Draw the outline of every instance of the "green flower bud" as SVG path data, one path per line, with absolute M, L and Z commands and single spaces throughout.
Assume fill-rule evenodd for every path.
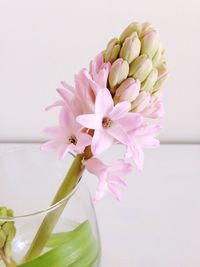
M 4 207 L 0 207 L 0 226 L 5 222 L 1 221 L 1 217 L 7 217 L 7 209 Z
M 6 257 L 10 257 L 12 240 L 13 240 L 16 234 L 16 229 L 13 221 L 5 221 L 6 216 L 7 217 L 12 217 L 13 215 L 13 211 L 4 207 L 0 207 L 0 219 L 1 224 L 0 225 L 0 247 L 5 256 Z M 5 218 L 3 219 L 1 219 L 1 218 Z
M 145 22 L 141 24 L 141 32 L 139 37 L 141 38 L 148 33 L 152 31 L 155 31 L 153 27 L 152 28 L 152 24 L 148 22 Z
M 112 64 L 109 75 L 109 83 L 111 90 L 112 93 L 114 93 L 116 89 L 116 88 L 121 82 L 127 78 L 129 71 L 129 66 L 128 62 L 120 58 L 119 58 Z
M 4 247 L 4 252 L 7 258 L 11 256 L 12 242 L 13 241 L 7 241 Z
M 153 91 L 153 87 L 157 80 L 158 74 L 158 70 L 154 68 L 150 73 L 142 84 L 141 89 L 141 91 L 147 91 L 151 93 Z
M 106 49 L 105 52 L 104 56 L 105 62 L 112 62 L 110 63 L 114 62 L 117 58 L 120 51 L 121 45 L 120 46 L 120 42 L 117 38 L 113 38 L 108 44 Z
M 140 34 L 141 28 L 141 24 L 137 22 L 134 22 L 130 24 L 122 33 L 119 39 L 120 39 L 121 42 L 124 42 L 125 39 L 130 36 L 133 32 L 137 32 L 139 36 Z
M 141 47 L 141 43 L 136 32 L 134 32 L 131 36 L 127 37 L 124 42 L 120 52 L 120 57 L 127 61 L 130 64 L 135 58 L 139 56 Z
M 162 56 L 163 50 L 161 43 L 158 47 L 158 48 L 155 54 L 152 59 L 153 66 L 156 68 L 161 63 L 163 59 L 163 54 Z
M 9 217 L 13 217 L 14 215 L 13 210 L 9 209 L 7 211 L 7 216 Z
M 154 56 L 159 46 L 159 41 L 158 34 L 155 30 L 149 29 L 143 37 L 142 36 L 141 43 L 141 53 L 144 54 L 148 55 L 151 59 Z
M 4 246 L 6 239 L 6 235 L 2 229 L 1 228 L 0 226 L 0 248 L 1 250 Z
M 129 76 L 130 76 L 136 79 L 140 80 L 140 82 L 143 82 L 147 77 L 151 71 L 152 69 L 152 62 L 148 57 L 147 55 L 142 55 L 138 57 L 130 64 Z
M 158 78 L 153 88 L 153 93 L 157 92 L 163 84 L 164 82 L 168 77 L 168 71 L 165 63 L 163 63 L 158 67 L 157 71 L 158 69 Z

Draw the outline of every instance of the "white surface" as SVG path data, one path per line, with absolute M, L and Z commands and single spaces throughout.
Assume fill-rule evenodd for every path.
M 114 36 L 118 36 L 125 26 L 134 20 L 143 21 L 151 21 L 161 34 L 161 38 L 166 48 L 171 77 L 165 86 L 166 115 L 164 120 L 165 128 L 162 137 L 162 141 L 200 141 L 200 125 L 196 120 L 200 115 L 200 107 L 199 103 L 200 93 L 199 87 L 200 81 L 199 69 L 200 55 L 199 51 L 200 43 L 200 0 L 185 1 L 179 0 L 170 0 L 166 1 L 154 0 L 149 1 L 143 0 L 138 1 L 128 0 L 119 1 L 113 0 L 93 1 L 89 0 L 69 1 L 35 0 L 27 1 L 23 0 L 13 1 L 0 0 L 0 122 L 1 126 L 0 133 L 0 140 L 39 140 L 43 138 L 42 129 L 46 126 L 56 123 L 57 117 L 56 112 L 44 113 L 44 107 L 58 98 L 54 90 L 62 79 L 72 83 L 74 73 L 78 72 L 83 67 L 88 65 L 90 59 L 105 47 L 109 39 Z
M 107 197 L 95 205 L 99 223 L 102 241 L 103 250 L 102 267 L 187 267 L 200 267 L 200 256 L 199 252 L 200 244 L 200 209 L 199 205 L 200 201 L 200 145 L 162 145 L 159 149 L 147 150 L 144 171 L 140 173 L 135 172 L 127 178 L 129 186 L 123 190 L 124 196 L 123 202 L 119 203 L 111 198 Z M 119 147 L 114 147 L 103 159 L 107 161 L 113 160 L 113 156 L 121 152 Z M 94 177 L 87 175 L 93 191 L 95 187 Z M 0 145 L 1 152 L 14 145 Z

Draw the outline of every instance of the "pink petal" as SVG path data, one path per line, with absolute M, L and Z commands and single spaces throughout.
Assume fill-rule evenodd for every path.
M 108 189 L 108 186 L 106 182 L 104 181 L 100 181 L 94 196 L 94 201 L 98 201 L 103 198 L 103 196 L 107 193 Z
M 95 106 L 95 112 L 98 114 L 102 114 L 100 115 L 105 116 L 110 113 L 113 108 L 113 100 L 109 90 L 106 88 L 104 88 L 99 91 L 96 97 Z
M 143 169 L 144 155 L 144 153 L 140 145 L 138 144 L 134 144 L 134 145 L 132 144 L 130 148 L 128 156 L 126 153 L 126 156 L 133 157 L 134 160 L 137 167 L 140 171 Z
M 96 83 L 102 88 L 106 88 L 107 86 L 107 81 L 109 73 L 110 67 L 110 63 L 106 63 L 108 64 L 100 71 L 95 79 Z
M 139 80 L 135 80 L 135 82 L 127 87 L 124 87 L 122 86 L 117 89 L 116 95 L 119 96 L 120 96 L 120 100 L 123 101 L 127 101 L 131 102 L 134 101 L 139 94 L 140 88 L 140 82 Z
M 141 112 L 149 105 L 150 101 L 151 98 L 149 93 L 144 91 L 142 92 L 141 92 L 135 100 L 135 101 L 132 102 L 132 109 L 135 109 L 135 112 Z
M 129 137 L 125 130 L 119 125 L 116 124 L 116 123 L 111 126 L 111 127 L 106 129 L 107 133 L 113 137 L 121 143 L 124 144 L 128 144 L 130 141 Z
M 76 150 L 78 153 L 82 153 L 84 150 L 86 146 L 90 145 L 92 141 L 92 137 L 89 135 L 85 133 L 80 132 L 77 136 L 76 136 L 78 140 L 76 146 Z
M 66 144 L 59 145 L 61 146 L 58 148 L 58 155 L 60 160 L 63 160 L 67 154 L 70 150 L 70 145 L 72 145 L 68 143 Z
M 116 174 L 121 175 L 119 176 L 124 175 L 130 173 L 132 169 L 132 165 L 128 163 L 125 163 L 124 160 L 120 159 L 118 160 L 112 165 L 111 170 L 116 172 Z
M 66 82 L 65 81 L 61 81 L 62 86 L 67 90 L 73 92 L 74 91 L 74 87 L 70 85 Z
M 118 201 L 122 201 L 122 197 L 121 193 L 118 188 L 119 187 L 117 187 L 114 185 L 109 183 L 108 186 L 109 189 L 113 195 Z
M 58 100 L 56 101 L 51 105 L 46 107 L 45 110 L 47 111 L 55 107 L 62 106 L 66 105 L 64 104 L 66 103 L 62 100 Z
M 156 138 L 148 137 L 147 137 L 143 140 L 142 145 L 143 147 L 147 148 L 151 148 L 158 147 L 160 144 L 159 140 L 157 140 Z
M 143 126 L 138 128 L 139 129 L 136 129 L 135 133 L 139 136 L 144 135 L 148 137 L 153 136 L 154 136 L 158 135 L 159 131 L 160 133 L 161 127 L 160 125 L 146 125 L 148 124 L 144 125 Z
M 64 133 L 60 126 L 55 126 L 53 127 L 49 127 L 45 129 L 44 130 L 45 133 L 53 137 L 54 138 L 58 138 L 64 136 Z
M 113 176 L 109 179 L 109 183 L 114 185 L 117 186 L 127 186 L 127 183 L 126 182 L 122 177 L 118 176 L 117 177 L 117 173 L 114 177 L 114 173 Z
M 129 102 L 125 101 L 124 101 L 120 103 L 119 103 L 115 106 L 114 107 L 110 114 L 109 115 L 110 119 L 115 120 L 117 120 L 121 118 L 126 115 L 129 111 L 131 107 L 131 104 Z
M 67 103 L 72 99 L 73 95 L 74 94 L 70 91 L 68 91 L 62 88 L 58 88 L 56 89 L 59 94 Z
M 76 121 L 82 125 L 83 126 L 89 129 L 100 129 L 102 126 L 102 116 L 97 114 L 84 114 L 86 115 L 81 115 L 76 118 Z
M 138 128 L 143 122 L 143 118 L 140 114 L 136 113 L 130 113 L 130 112 L 127 114 L 122 118 L 118 120 L 118 123 L 127 131 L 128 131 Z
M 100 87 L 92 78 L 88 72 L 89 71 L 85 70 L 84 73 L 85 76 L 87 80 L 88 80 L 91 87 L 93 91 L 95 96 L 96 96 L 99 91 Z
M 103 172 L 107 169 L 107 166 L 97 158 L 92 158 L 84 162 L 84 164 L 87 170 L 91 173 L 97 176 L 100 176 L 102 173 Z
M 94 75 L 99 72 L 101 67 L 102 66 L 104 62 L 102 53 L 100 53 L 96 55 L 94 59 L 90 62 L 90 72 L 92 76 L 96 76 Z
M 49 141 L 41 145 L 41 150 L 43 151 L 47 151 L 54 150 L 58 149 L 61 144 L 61 141 L 57 140 L 52 140 L 50 141 Z
M 101 154 L 103 152 L 110 147 L 113 143 L 113 137 L 108 134 L 107 133 L 106 131 L 102 129 L 103 130 L 95 130 L 95 131 L 92 142 L 91 149 L 94 156 Z
M 65 107 L 63 108 L 62 108 L 60 112 L 59 117 L 60 127 L 61 125 L 64 129 L 67 135 L 69 134 L 69 135 L 73 133 L 74 132 L 75 120 L 74 116 L 72 112 L 69 108 Z

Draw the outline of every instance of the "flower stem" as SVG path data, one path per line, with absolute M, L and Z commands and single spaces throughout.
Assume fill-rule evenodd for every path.
M 66 202 L 61 205 L 57 208 L 46 215 L 33 241 L 32 242 L 30 247 L 26 255 L 25 254 L 24 262 L 30 261 L 40 255 L 50 235 L 57 223 L 67 203 L 68 199 L 67 198 Z M 77 184 L 84 170 L 84 167 L 82 163 L 83 158 L 83 154 L 78 154 L 75 158 L 68 172 L 65 177 L 63 182 L 60 187 L 52 203 L 53 206 L 55 204 L 64 198 L 71 193 Z

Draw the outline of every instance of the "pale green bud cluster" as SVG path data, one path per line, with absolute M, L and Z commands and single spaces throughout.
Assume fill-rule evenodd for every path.
M 141 91 L 145 91 L 150 93 L 151 95 L 157 92 L 160 88 L 167 77 L 168 73 L 165 61 L 164 52 L 163 48 L 160 42 L 158 32 L 148 23 L 143 23 L 133 22 L 124 30 L 119 38 L 113 38 L 108 44 L 106 49 L 103 53 L 105 62 L 110 62 L 112 63 L 110 71 L 108 85 L 112 94 L 114 95 L 118 87 L 127 79 L 132 78 L 140 81 L 141 85 Z
M 13 217 L 13 211 L 4 207 L 0 207 L 0 249 L 2 250 L 6 257 L 10 257 L 11 249 L 12 242 L 14 238 L 16 233 L 16 229 L 13 221 L 5 221 L 6 217 Z

